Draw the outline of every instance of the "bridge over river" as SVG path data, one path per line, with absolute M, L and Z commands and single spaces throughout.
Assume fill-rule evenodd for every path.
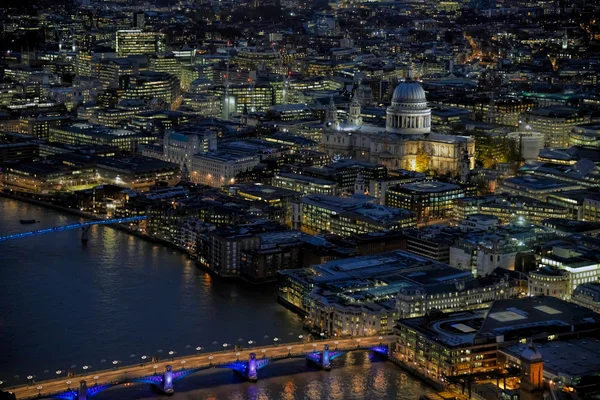
M 173 383 L 192 373 L 209 368 L 229 368 L 251 381 L 259 379 L 258 369 L 279 359 L 294 357 L 303 357 L 318 367 L 327 370 L 331 368 L 329 361 L 345 352 L 357 350 L 370 350 L 386 356 L 396 337 L 391 335 L 343 339 L 321 340 L 309 343 L 299 342 L 270 346 L 257 347 L 238 351 L 224 351 L 208 353 L 201 353 L 184 357 L 178 357 L 135 365 L 117 365 L 111 369 L 101 370 L 74 376 L 36 382 L 21 386 L 8 388 L 7 391 L 14 393 L 18 399 L 39 398 L 59 398 L 73 400 L 82 400 L 110 387 L 123 383 L 142 382 L 152 384 L 165 393 L 171 393 L 175 390 Z
M 99 219 L 92 221 L 74 224 L 36 230 L 15 234 L 0 236 L 0 242 L 24 238 L 34 236 L 67 231 L 77 229 L 82 229 L 82 240 L 86 241 L 89 228 L 94 225 L 112 225 L 138 222 L 146 219 L 146 216 L 137 216 L 135 217 L 131 217 L 111 219 Z

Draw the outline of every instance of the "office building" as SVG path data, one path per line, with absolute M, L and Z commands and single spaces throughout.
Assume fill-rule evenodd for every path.
M 260 157 L 252 155 L 235 155 L 227 152 L 219 151 L 213 151 L 202 154 L 197 154 L 192 157 L 190 172 L 190 178 L 192 182 L 218 187 L 235 183 L 237 175 L 252 170 L 260 161 Z
M 600 125 L 596 122 L 592 122 L 594 123 L 583 124 L 575 126 L 570 133 L 569 140 L 569 146 L 581 146 L 600 147 Z
M 572 131 L 575 126 L 589 121 L 589 117 L 583 114 L 580 109 L 562 106 L 551 106 L 543 108 L 536 108 L 524 113 L 520 115 L 519 130 L 525 132 L 529 131 L 538 132 L 544 135 L 545 141 L 545 147 L 556 148 L 565 148 L 569 146 L 569 137 Z
M 448 377 L 503 370 L 506 364 L 505 357 L 498 353 L 511 345 L 524 344 L 533 339 L 538 343 L 543 343 L 553 340 L 564 340 L 578 334 L 583 335 L 597 331 L 600 318 L 596 313 L 586 308 L 552 297 L 530 297 L 532 298 L 497 300 L 488 309 L 456 312 L 431 316 L 412 318 L 398 321 L 394 331 L 397 336 L 396 351 L 401 362 L 408 367 L 431 379 L 442 382 Z
M 120 30 L 116 32 L 116 50 L 118 57 L 127 57 L 131 55 L 137 55 L 160 54 L 164 53 L 166 49 L 166 38 L 164 34 L 152 32 L 146 32 L 139 30 Z
M 112 129 L 97 125 L 81 123 L 77 123 L 72 125 L 51 127 L 49 130 L 50 141 L 71 145 L 106 146 L 112 146 L 127 151 L 135 151 L 141 145 L 152 143 L 156 139 L 151 135 L 123 129 Z
M 123 95 L 123 99 L 136 100 L 144 100 L 150 102 L 163 101 L 164 105 L 163 109 L 176 109 L 181 100 L 181 95 L 179 79 L 173 75 L 162 72 L 143 71 L 138 74 L 131 77 L 129 85 Z
M 128 88 L 132 76 L 137 74 L 139 70 L 138 64 L 131 60 L 122 58 L 118 58 L 116 59 L 106 59 L 100 60 L 97 66 L 98 74 L 98 79 L 103 89 L 124 89 Z
M 316 194 L 320 194 L 332 196 L 340 195 L 339 185 L 335 182 L 305 175 L 289 173 L 279 173 L 274 176 L 272 182 L 273 186 L 280 188 L 291 190 L 301 193 L 303 195 Z
M 396 296 L 403 287 L 415 287 L 425 284 L 436 284 L 462 281 L 471 277 L 470 273 L 461 271 L 430 259 L 402 251 L 395 251 L 386 253 L 336 260 L 306 268 L 280 272 L 278 296 L 282 303 L 308 316 L 312 325 L 320 331 L 341 336 L 390 333 L 395 320 L 400 316 L 396 301 Z
M 567 218 L 569 214 L 569 209 L 560 205 L 550 203 L 537 200 L 529 197 L 519 196 L 512 196 L 505 194 L 503 195 L 497 195 L 470 197 L 466 197 L 458 200 L 455 205 L 453 211 L 453 220 L 457 223 L 471 215 L 480 213 L 497 217 L 504 224 L 514 221 L 518 221 L 536 223 L 548 218 Z
M 208 128 L 202 131 L 193 129 L 183 128 L 169 129 L 163 136 L 162 154 L 161 159 L 178 164 L 183 168 L 184 164 L 189 169 L 192 165 L 192 160 L 194 155 L 217 151 L 217 134 Z
M 458 199 L 467 197 L 472 190 L 457 184 L 435 181 L 422 181 L 401 185 L 388 189 L 385 195 L 385 204 L 390 207 L 401 208 L 410 210 L 415 213 L 418 222 L 425 222 L 449 218 L 453 206 Z
M 376 199 L 363 195 L 357 195 L 349 197 L 338 197 L 314 194 L 306 196 L 293 206 L 292 221 L 293 227 L 309 234 L 332 233 L 342 236 L 351 236 L 356 234 L 415 227 L 415 215 L 408 210 L 388 207 L 377 204 Z
M 546 268 L 553 268 L 566 271 L 568 280 L 568 286 L 566 296 L 570 297 L 575 289 L 581 284 L 600 281 L 600 260 L 596 251 L 568 243 L 557 243 L 552 246 L 551 252 L 542 255 L 538 265 L 540 269 Z
M 596 312 L 600 312 L 600 283 L 596 282 L 591 282 L 578 285 L 573 292 L 571 296 L 571 301 L 576 304 L 590 309 Z
M 548 196 L 555 193 L 580 189 L 584 186 L 580 185 L 582 184 L 567 182 L 560 180 L 529 175 L 506 178 L 498 185 L 497 193 L 507 193 L 514 196 L 521 196 L 533 198 L 540 201 L 547 201 Z

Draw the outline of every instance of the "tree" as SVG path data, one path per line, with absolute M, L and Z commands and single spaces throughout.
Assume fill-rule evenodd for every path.
M 416 158 L 416 163 L 415 168 L 417 172 L 425 172 L 429 170 L 430 163 L 431 161 L 431 157 L 424 149 L 420 148 L 417 153 Z

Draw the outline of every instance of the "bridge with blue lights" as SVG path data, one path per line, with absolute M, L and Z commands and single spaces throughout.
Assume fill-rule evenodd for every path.
M 66 231 L 78 229 L 82 229 L 82 240 L 87 240 L 87 233 L 90 227 L 94 225 L 104 225 L 123 224 L 145 220 L 147 216 L 136 216 L 134 217 L 121 218 L 113 219 L 97 220 L 80 223 L 37 230 L 4 236 L 0 236 L 0 242 L 11 240 L 46 234 Z
M 394 336 L 356 338 L 352 339 L 343 339 L 332 342 L 321 341 L 317 344 L 298 343 L 276 346 L 269 346 L 241 352 L 219 352 L 208 354 L 199 354 L 183 359 L 179 358 L 152 364 L 129 366 L 107 370 L 90 375 L 81 375 L 78 389 L 70 388 L 71 381 L 67 381 L 67 389 L 62 386 L 66 383 L 57 379 L 11 389 L 18 399 L 39 398 L 52 398 L 70 400 L 85 400 L 104 390 L 121 384 L 142 383 L 151 385 L 154 390 L 169 395 L 175 393 L 174 383 L 189 375 L 205 369 L 216 368 L 229 369 L 247 381 L 257 382 L 259 378 L 259 370 L 279 360 L 294 358 L 304 358 L 309 365 L 327 371 L 332 369 L 331 361 L 351 351 L 369 351 L 379 355 L 383 359 L 387 359 L 390 347 L 394 340 Z M 86 384 L 93 378 L 95 382 L 93 386 Z M 178 363 L 182 366 L 179 370 L 172 367 Z M 162 373 L 157 372 L 158 368 L 162 368 Z M 148 370 L 154 371 L 148 374 Z

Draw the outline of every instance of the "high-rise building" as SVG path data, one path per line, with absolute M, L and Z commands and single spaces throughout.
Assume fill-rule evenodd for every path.
M 119 30 L 116 34 L 116 50 L 119 57 L 126 57 L 130 55 L 157 54 L 165 53 L 166 45 L 165 35 L 161 33 L 149 32 L 144 32 L 140 30 Z

